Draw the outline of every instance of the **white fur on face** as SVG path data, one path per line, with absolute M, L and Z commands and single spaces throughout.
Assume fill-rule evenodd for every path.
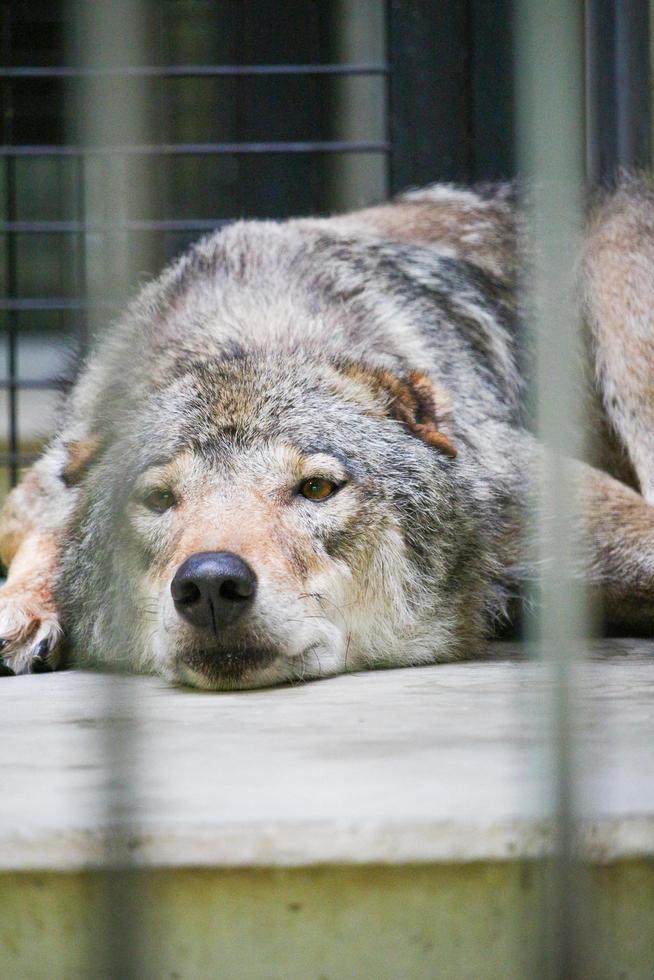
M 357 502 L 344 496 L 326 506 L 297 498 L 295 487 L 302 480 L 318 474 L 342 483 L 346 476 L 340 463 L 320 453 L 305 459 L 289 447 L 268 447 L 243 463 L 239 474 L 231 467 L 228 480 L 220 478 L 189 456 L 144 474 L 138 485 L 129 519 L 137 535 L 164 564 L 163 576 L 159 567 L 140 577 L 135 607 L 140 611 L 138 627 L 141 669 L 154 670 L 174 680 L 203 687 L 230 686 L 253 687 L 330 674 L 344 670 L 349 626 L 341 611 L 349 590 L 350 571 L 345 564 L 315 555 L 311 527 L 326 520 L 338 527 L 340 512 L 346 519 Z M 202 551 L 232 551 L 245 559 L 256 573 L 258 582 L 255 602 L 231 637 L 229 628 L 223 636 L 209 637 L 184 621 L 175 608 L 169 586 L 177 568 L 190 554 Z M 241 682 L 219 678 L 220 656 L 228 656 L 231 643 L 235 651 L 258 647 L 278 653 L 272 665 L 245 672 Z M 178 498 L 177 513 L 151 514 L 139 502 L 152 486 L 169 486 Z M 216 678 L 191 668 L 183 661 L 186 654 L 216 646 Z M 303 575 L 283 544 L 291 540 L 310 570 Z
M 446 649 L 451 624 L 430 624 L 428 633 L 420 627 L 421 587 L 408 560 L 403 534 L 386 515 L 379 527 L 369 521 L 354 533 L 362 538 L 353 565 L 320 551 L 319 538 L 312 538 L 312 528 L 337 530 L 348 523 L 361 505 L 359 490 L 346 487 L 324 504 L 288 498 L 289 486 L 313 473 L 344 479 L 341 465 L 323 454 L 300 460 L 297 451 L 277 447 L 250 460 L 244 468 L 258 493 L 249 494 L 241 475 L 231 472 L 228 490 L 194 460 L 176 461 L 166 473 L 157 469 L 144 483 L 171 483 L 180 499 L 179 514 L 151 515 L 137 508 L 132 523 L 158 552 L 170 551 L 163 576 L 158 569 L 141 577 L 137 585 L 139 667 L 162 674 L 170 680 L 205 688 L 247 688 L 312 679 L 377 665 L 399 665 L 433 660 L 435 631 L 441 648 Z M 206 550 L 229 550 L 241 555 L 257 573 L 258 585 L 254 604 L 234 631 L 233 650 L 246 652 L 248 646 L 275 651 L 275 660 L 268 665 L 244 671 L 240 678 L 220 677 L 220 657 L 230 655 L 229 627 L 223 636 L 209 637 L 179 617 L 169 586 L 177 568 L 192 553 Z M 216 674 L 190 667 L 183 656 L 216 645 Z M 300 571 L 284 553 L 283 540 L 288 539 L 300 550 L 306 568 Z
M 174 606 L 169 587 L 161 589 L 151 588 L 143 603 L 148 609 L 156 610 L 141 627 L 142 668 L 159 672 L 171 680 L 204 688 L 245 688 L 265 686 L 339 673 L 346 669 L 347 623 L 338 613 L 340 606 L 340 589 L 331 587 L 324 574 L 317 581 L 307 581 L 307 588 L 323 591 L 294 594 L 270 579 L 265 571 L 259 575 L 255 604 L 234 643 L 235 647 L 262 646 L 278 651 L 273 664 L 258 669 L 246 670 L 240 679 L 220 679 L 220 658 L 226 654 L 230 646 L 229 635 L 216 637 L 216 679 L 190 667 L 184 660 L 184 651 L 210 646 L 211 641 L 199 637 L 194 629 L 181 619 Z M 337 574 L 333 578 L 348 578 Z

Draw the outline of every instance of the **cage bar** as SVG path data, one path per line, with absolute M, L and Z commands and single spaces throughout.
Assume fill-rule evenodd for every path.
M 583 425 L 579 400 L 580 382 L 579 317 L 575 301 L 577 257 L 580 249 L 581 205 L 584 170 L 583 12 L 576 0 L 555 0 L 546 6 L 537 0 L 517 0 L 516 51 L 518 110 L 518 154 L 522 173 L 528 178 L 528 209 L 533 255 L 529 278 L 533 283 L 530 306 L 536 357 L 535 397 L 532 406 L 537 436 L 544 449 L 543 459 L 534 465 L 539 497 L 533 535 L 538 555 L 539 579 L 535 586 L 538 602 L 538 621 L 531 624 L 531 645 L 545 669 L 542 692 L 546 708 L 545 755 L 534 762 L 544 773 L 544 816 L 552 827 L 554 851 L 544 879 L 544 912 L 540 948 L 534 968 L 537 976 L 550 979 L 583 977 L 580 882 L 581 865 L 576 838 L 580 807 L 580 783 L 573 713 L 581 711 L 574 684 L 574 668 L 584 657 L 589 625 L 584 592 L 575 575 L 574 535 L 575 495 L 566 459 L 581 457 Z
M 649 0 L 588 0 L 585 5 L 586 72 L 587 170 L 592 181 L 610 181 L 620 166 L 642 168 L 651 165 L 650 17 Z
M 387 64 L 345 64 L 310 64 L 238 65 L 190 65 L 87 67 L 67 66 L 51 67 L 25 66 L 0 68 L 0 78 L 87 78 L 118 77 L 151 78 L 226 77 L 281 76 L 306 75 L 310 76 L 385 75 L 391 70 Z
M 385 153 L 391 149 L 385 141 L 355 141 L 281 141 L 230 143 L 195 143 L 127 144 L 115 146 L 105 146 L 94 144 L 87 147 L 72 145 L 0 145 L 0 157 L 84 156 L 181 155 L 226 155 L 296 153 Z

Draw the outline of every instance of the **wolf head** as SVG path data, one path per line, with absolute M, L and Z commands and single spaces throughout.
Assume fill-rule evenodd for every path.
M 204 687 L 249 687 L 322 676 L 373 665 L 409 664 L 450 658 L 478 640 L 485 598 L 484 548 L 469 488 L 466 462 L 457 455 L 443 397 L 428 380 L 414 371 L 407 379 L 358 363 L 326 361 L 298 353 L 292 357 L 243 354 L 190 364 L 149 395 L 132 424 L 104 450 L 85 476 L 76 524 L 67 549 L 61 586 L 77 647 L 104 661 L 123 658 L 177 681 Z
M 145 292 L 98 360 L 91 382 L 105 391 L 97 396 L 98 438 L 69 449 L 65 479 L 78 485 L 78 503 L 66 543 L 59 593 L 77 653 L 104 661 L 121 659 L 179 681 L 206 687 L 247 687 L 304 679 L 376 665 L 415 664 L 472 653 L 481 638 L 495 569 L 488 537 L 495 504 L 479 465 L 469 422 L 459 424 L 437 372 L 415 370 L 434 356 L 420 320 L 440 322 L 440 353 L 460 402 L 467 386 L 474 387 L 473 406 L 490 396 L 475 374 L 476 357 L 486 378 L 493 345 L 482 340 L 490 320 L 487 301 L 461 270 L 408 246 L 349 241 L 292 225 L 237 226 L 199 246 Z M 449 293 L 464 297 L 467 325 L 480 309 L 473 342 L 464 347 L 458 340 Z

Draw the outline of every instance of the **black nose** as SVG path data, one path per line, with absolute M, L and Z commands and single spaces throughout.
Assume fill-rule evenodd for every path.
M 214 632 L 234 622 L 251 606 L 256 589 L 256 575 L 246 562 L 231 552 L 200 552 L 192 555 L 180 565 L 171 583 L 171 592 L 176 609 L 187 621 L 200 628 L 212 628 Z

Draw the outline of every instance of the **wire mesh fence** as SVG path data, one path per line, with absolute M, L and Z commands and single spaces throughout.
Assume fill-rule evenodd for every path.
M 53 403 L 49 396 L 76 348 L 84 351 L 92 313 L 115 314 L 126 291 L 109 282 L 102 296 L 88 292 L 89 264 L 95 261 L 133 285 L 199 236 L 240 217 L 269 217 L 329 211 L 334 203 L 334 168 L 346 154 L 364 171 L 358 204 L 384 196 L 388 181 L 388 66 L 384 60 L 325 62 L 340 43 L 333 4 L 313 5 L 298 18 L 304 29 L 286 45 L 289 63 L 241 63 L 249 54 L 276 55 L 275 46 L 259 18 L 276 18 L 271 4 L 256 15 L 251 5 L 227 4 L 218 10 L 210 4 L 167 3 L 142 6 L 141 17 L 149 39 L 148 64 L 139 63 L 124 33 L 112 55 L 98 39 L 93 46 L 84 25 L 84 5 L 4 4 L 2 8 L 3 66 L 1 70 L 4 127 L 0 157 L 3 174 L 4 287 L 0 308 L 7 330 L 0 384 L 6 403 L 6 440 L 0 459 L 7 487 L 35 456 L 40 438 L 47 434 L 38 422 Z M 365 25 L 363 53 L 383 51 L 384 19 L 378 11 Z M 123 122 L 139 99 L 147 100 L 147 123 L 128 140 Z M 359 113 L 356 129 L 348 139 L 351 111 Z M 102 117 L 107 104 L 115 109 L 111 120 Z M 85 119 L 90 119 L 91 132 L 84 134 Z M 44 64 L 27 63 L 37 55 Z M 137 188 L 148 187 L 146 200 Z

